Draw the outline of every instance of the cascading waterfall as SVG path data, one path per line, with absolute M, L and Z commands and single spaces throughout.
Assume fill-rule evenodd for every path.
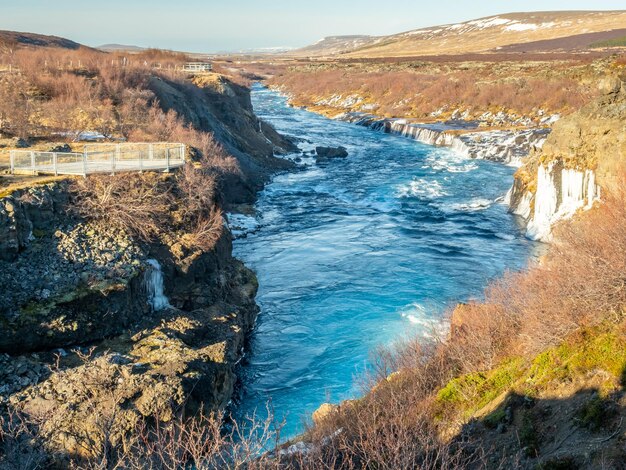
M 154 259 L 148 259 L 147 262 L 149 267 L 145 273 L 144 282 L 147 294 L 148 302 L 154 311 L 158 311 L 171 307 L 168 299 L 164 293 L 164 287 L 163 276 L 160 263 Z
M 599 189 L 595 181 L 595 173 L 591 170 L 580 171 L 575 169 L 562 168 L 560 175 L 560 188 L 555 180 L 555 165 L 552 163 L 546 167 L 540 164 L 538 171 L 537 180 L 537 188 L 534 199 L 534 212 L 528 224 L 527 235 L 530 239 L 548 241 L 551 237 L 551 226 L 560 220 L 569 218 L 579 209 L 589 209 L 599 197 Z M 514 212 L 523 215 L 519 212 L 526 212 L 526 208 L 520 208 L 521 204 Z M 527 193 L 524 198 L 531 194 Z

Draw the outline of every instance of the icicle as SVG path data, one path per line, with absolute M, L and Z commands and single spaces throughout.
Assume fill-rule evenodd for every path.
M 535 198 L 534 216 L 528 225 L 527 232 L 527 236 L 534 240 L 545 240 L 549 239 L 551 230 L 552 216 L 557 212 L 557 189 L 554 183 L 554 177 L 552 172 L 553 164 L 550 164 L 547 168 L 542 165 L 538 167 L 537 188 Z
M 154 311 L 159 311 L 170 307 L 169 301 L 164 292 L 164 284 L 161 266 L 157 260 L 152 259 L 148 259 L 147 262 L 151 267 L 145 272 L 144 284 L 146 289 L 148 302 Z

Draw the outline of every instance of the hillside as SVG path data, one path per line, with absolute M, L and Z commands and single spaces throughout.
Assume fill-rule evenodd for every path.
M 84 46 L 79 43 L 73 41 L 65 38 L 54 36 L 25 32 L 0 31 L 0 46 L 17 46 L 46 47 L 76 50 Z
M 112 43 L 110 44 L 105 44 L 97 47 L 97 49 L 108 52 L 140 52 L 145 50 L 145 48 L 139 46 L 119 44 Z
M 377 37 L 367 36 L 339 36 L 327 38 L 314 45 L 294 51 L 289 55 L 322 57 L 326 56 L 363 57 L 415 56 L 449 54 L 461 54 L 483 52 L 494 52 L 506 46 L 516 45 L 518 50 L 525 51 L 520 45 L 544 41 L 538 49 L 536 43 L 531 50 L 560 50 L 585 49 L 593 43 L 609 40 L 623 36 L 626 25 L 626 11 L 574 11 L 562 12 L 512 13 L 473 20 L 461 23 L 444 25 L 419 29 L 388 36 Z M 549 42 L 556 39 L 582 35 L 579 40 Z M 583 36 L 588 34 L 593 35 L 588 38 Z

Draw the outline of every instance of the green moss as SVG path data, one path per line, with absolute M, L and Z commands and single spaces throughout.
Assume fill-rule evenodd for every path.
M 124 290 L 128 285 L 131 279 L 118 279 L 114 280 L 106 280 L 90 286 L 82 285 L 73 290 L 53 297 L 40 302 L 36 301 L 32 301 L 24 305 L 20 309 L 21 316 L 20 318 L 21 322 L 28 321 L 34 317 L 49 315 L 48 314 L 60 305 L 70 303 L 84 298 L 94 293 L 100 293 L 106 295 L 112 292 Z M 92 305 L 97 311 L 96 305 Z
M 592 371 L 601 370 L 608 373 L 607 378 L 600 392 L 605 393 L 615 390 L 616 380 L 626 384 L 626 337 L 622 327 L 612 324 L 607 324 L 592 328 L 583 329 L 558 346 L 541 353 L 530 363 L 521 358 L 509 359 L 492 370 L 463 375 L 450 381 L 437 393 L 436 402 L 439 408 L 437 414 L 441 417 L 452 413 L 463 419 L 467 419 L 486 406 L 503 393 L 510 392 L 533 397 L 538 396 L 552 385 L 571 381 Z M 581 419 L 592 424 L 597 421 L 601 409 L 593 403 L 583 413 Z M 484 417 L 485 425 L 495 427 L 502 420 L 504 411 L 499 409 Z
M 610 405 L 607 400 L 599 396 L 594 396 L 581 407 L 577 414 L 577 416 L 582 426 L 594 431 L 596 431 L 600 429 L 605 421 Z
M 38 229 L 33 229 L 32 234 L 35 238 L 42 238 L 46 236 L 47 234 L 48 233 L 44 230 Z
M 594 370 L 601 369 L 616 377 L 621 377 L 626 367 L 626 339 L 622 333 L 614 329 L 604 330 L 600 328 L 584 330 L 575 337 L 557 347 L 543 353 L 536 357 L 531 366 L 526 383 L 528 387 L 527 393 L 535 394 L 549 383 L 567 380 Z
M 486 405 L 513 385 L 519 378 L 524 371 L 522 358 L 514 358 L 505 362 L 497 368 L 490 371 L 465 375 L 449 382 L 437 395 L 437 400 L 442 407 L 454 406 L 461 409 L 465 417 L 469 416 Z
M 592 48 L 596 48 L 617 47 L 626 47 L 626 36 L 616 38 L 593 43 L 588 47 Z

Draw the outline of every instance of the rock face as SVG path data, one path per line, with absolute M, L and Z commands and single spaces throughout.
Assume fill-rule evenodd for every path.
M 278 170 L 290 168 L 293 164 L 287 160 L 275 157 L 274 154 L 284 154 L 297 151 L 297 147 L 291 140 L 280 135 L 268 124 L 258 119 L 254 114 L 249 90 L 228 80 L 224 77 L 214 74 L 202 79 L 196 79 L 196 87 L 155 77 L 151 79 L 150 88 L 155 94 L 161 107 L 166 111 L 172 109 L 188 123 L 201 130 L 211 132 L 227 151 L 237 159 L 243 173 L 243 178 L 230 177 L 225 183 L 222 188 L 226 202 L 234 204 L 253 202 L 256 191 L 260 190 L 271 174 Z
M 35 231 L 49 230 L 53 225 L 56 215 L 60 213 L 67 201 L 67 195 L 63 186 L 55 185 L 49 185 L 19 192 L 4 198 L 0 199 L 0 260 L 8 261 L 16 258 L 18 252 L 29 244 Z
M 236 366 L 243 357 L 245 341 L 255 323 L 257 282 L 253 273 L 232 256 L 232 236 L 225 226 L 212 248 L 185 244 L 186 237 L 194 237 L 194 228 L 181 221 L 174 232 L 165 227 L 152 242 L 145 242 L 97 221 L 83 220 L 71 206 L 75 197 L 88 197 L 71 191 L 71 182 L 67 180 L 20 189 L 0 198 L 0 419 L 10 408 L 38 423 L 37 448 L 61 460 L 45 463 L 67 469 L 67 455 L 87 455 L 107 440 L 114 445 L 135 431 L 140 421 L 150 424 L 196 413 L 223 411 L 230 402 L 237 379 Z M 154 79 L 151 85 L 163 109 L 175 109 L 189 124 L 211 133 L 239 162 L 242 172 L 223 178 L 217 197 L 219 205 L 252 202 L 271 172 L 291 167 L 292 163 L 273 155 L 297 150 L 294 144 L 254 116 L 248 91 L 218 75 L 197 88 L 179 82 Z M 162 180 L 175 195 L 181 190 L 176 177 L 163 175 Z M 178 218 L 180 201 L 172 199 L 168 212 Z M 3 464 L 3 443 L 0 439 L 0 468 Z
M 523 217 L 528 226 L 528 237 L 540 240 L 549 240 L 552 226 L 560 220 L 571 217 L 577 210 L 590 207 L 600 195 L 601 190 L 614 188 L 620 185 L 620 174 L 626 162 L 626 85 L 622 78 L 612 77 L 602 82 L 600 86 L 604 93 L 602 97 L 587 105 L 577 112 L 557 122 L 542 149 L 533 152 L 516 175 L 515 183 L 509 194 L 510 211 Z
M 256 287 L 254 276 L 242 265 L 235 262 L 232 283 L 238 283 L 239 287 L 231 292 L 226 301 L 217 302 L 210 307 L 188 312 L 171 308 L 161 314 L 147 315 L 127 333 L 101 342 L 95 351 L 85 354 L 77 367 L 62 368 L 49 374 L 39 383 L 16 392 L 14 387 L 8 399 L 9 403 L 36 420 L 41 419 L 43 423 L 41 431 L 48 449 L 86 456 L 105 439 L 102 423 L 107 422 L 109 436 L 105 437 L 115 444 L 132 433 L 141 420 L 171 421 L 182 410 L 191 415 L 199 411 L 210 412 L 224 409 L 232 396 L 235 383 L 234 365 L 240 358 L 245 336 L 253 326 L 255 317 L 254 298 Z M 64 361 L 75 360 L 70 353 Z
M 479 130 L 477 122 L 465 121 L 457 121 L 429 124 L 411 123 L 403 119 L 384 119 L 371 115 L 365 115 L 358 113 L 343 114 L 339 119 L 344 120 L 376 130 L 398 135 L 412 139 L 429 145 L 447 147 L 468 158 L 484 159 L 514 165 L 520 165 L 522 160 L 532 151 L 542 147 L 550 130 L 542 127 L 517 130 Z
M 235 366 L 242 357 L 245 339 L 253 326 L 258 309 L 254 301 L 257 285 L 254 274 L 233 257 L 231 235 L 226 228 L 212 250 L 194 252 L 183 258 L 175 257 L 163 241 L 142 244 L 123 233 L 79 219 L 68 210 L 71 199 L 66 181 L 16 191 L 0 200 L 0 233 L 2 260 L 0 264 L 0 351 L 11 355 L 0 354 L 0 414 L 6 404 L 35 419 L 46 416 L 41 428 L 48 450 L 55 452 L 77 452 L 98 435 L 95 422 L 112 409 L 112 439 L 119 438 L 142 419 L 165 420 L 184 410 L 188 413 L 223 410 L 231 399 L 236 381 Z M 162 285 L 157 287 L 168 300 L 158 308 L 150 304 L 148 278 L 156 263 L 162 268 Z M 53 357 L 56 352 L 62 360 L 58 363 Z

